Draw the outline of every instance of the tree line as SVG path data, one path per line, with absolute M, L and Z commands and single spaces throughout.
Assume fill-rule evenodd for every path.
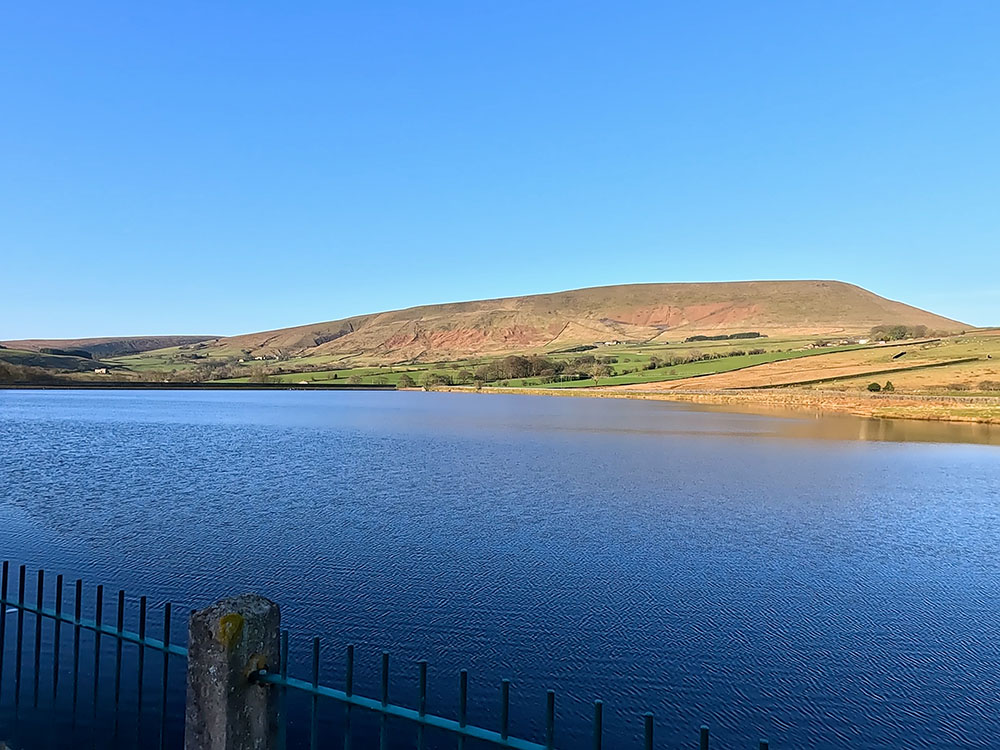
M 740 333 L 713 335 L 714 336 L 702 335 L 696 335 L 683 339 L 685 343 L 704 341 L 714 341 L 731 340 L 761 338 L 766 336 L 758 332 L 738 332 Z
M 20 384 L 54 382 L 59 382 L 60 378 L 53 375 L 52 371 L 43 368 L 21 365 L 0 361 L 0 383 L 11 384 Z
M 927 326 L 921 325 L 914 326 L 896 325 L 880 325 L 872 328 L 870 332 L 871 339 L 882 341 L 893 341 L 902 340 L 910 338 L 923 338 L 928 336 L 930 332 Z

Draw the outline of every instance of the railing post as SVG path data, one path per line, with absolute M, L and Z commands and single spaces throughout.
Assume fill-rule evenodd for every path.
M 268 686 L 253 683 L 250 676 L 265 667 L 277 672 L 280 667 L 280 613 L 276 604 L 260 596 L 249 594 L 222 600 L 205 609 L 192 613 L 189 625 L 187 700 L 185 720 L 185 750 L 278 750 L 278 691 Z

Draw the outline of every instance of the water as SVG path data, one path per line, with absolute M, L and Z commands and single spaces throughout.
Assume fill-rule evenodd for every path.
M 306 677 L 309 635 L 323 636 L 324 682 L 340 685 L 344 644 L 358 644 L 358 690 L 377 696 L 379 652 L 393 653 L 393 699 L 413 702 L 417 658 L 430 659 L 430 709 L 454 716 L 458 669 L 470 670 L 470 722 L 496 727 L 499 680 L 513 678 L 512 728 L 539 740 L 546 688 L 558 689 L 558 744 L 585 747 L 592 700 L 605 699 L 606 747 L 637 747 L 643 710 L 657 715 L 657 747 L 691 746 L 703 721 L 723 748 L 752 747 L 765 735 L 775 748 L 997 747 L 1000 737 L 1000 437 L 983 428 L 828 417 L 736 414 L 662 402 L 399 392 L 70 392 L 0 391 L 0 557 L 137 594 L 191 608 L 228 594 L 254 589 L 276 600 L 292 633 L 293 671 Z M 0 713 L 10 698 L 8 657 Z

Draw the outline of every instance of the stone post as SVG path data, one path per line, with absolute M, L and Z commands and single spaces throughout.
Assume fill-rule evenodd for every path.
M 265 668 L 275 671 L 279 669 L 280 650 L 279 641 L 280 615 L 278 606 L 264 597 L 248 594 L 222 600 L 205 609 L 192 613 L 189 624 L 185 750 L 277 750 L 278 690 L 272 687 L 251 683 L 249 678 L 253 672 Z

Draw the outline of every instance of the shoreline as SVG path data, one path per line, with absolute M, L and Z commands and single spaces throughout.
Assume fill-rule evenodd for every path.
M 994 425 L 1000 423 L 1000 397 L 963 397 L 918 395 L 848 394 L 837 391 L 778 391 L 770 388 L 766 392 L 748 391 L 641 391 L 597 387 L 574 389 L 514 388 L 482 388 L 481 393 L 515 393 L 523 395 L 537 395 L 598 398 L 613 398 L 664 401 L 720 406 L 734 406 L 753 411 L 808 411 L 880 419 L 898 419 Z M 469 388 L 445 387 L 438 390 L 460 392 L 477 392 Z
M 119 381 L 113 382 L 82 381 L 78 382 L 34 383 L 0 383 L 0 390 L 317 390 L 374 391 L 396 390 L 395 386 L 389 385 L 361 384 L 338 384 L 312 383 L 308 385 L 293 383 L 271 383 L 193 382 L 179 382 Z

